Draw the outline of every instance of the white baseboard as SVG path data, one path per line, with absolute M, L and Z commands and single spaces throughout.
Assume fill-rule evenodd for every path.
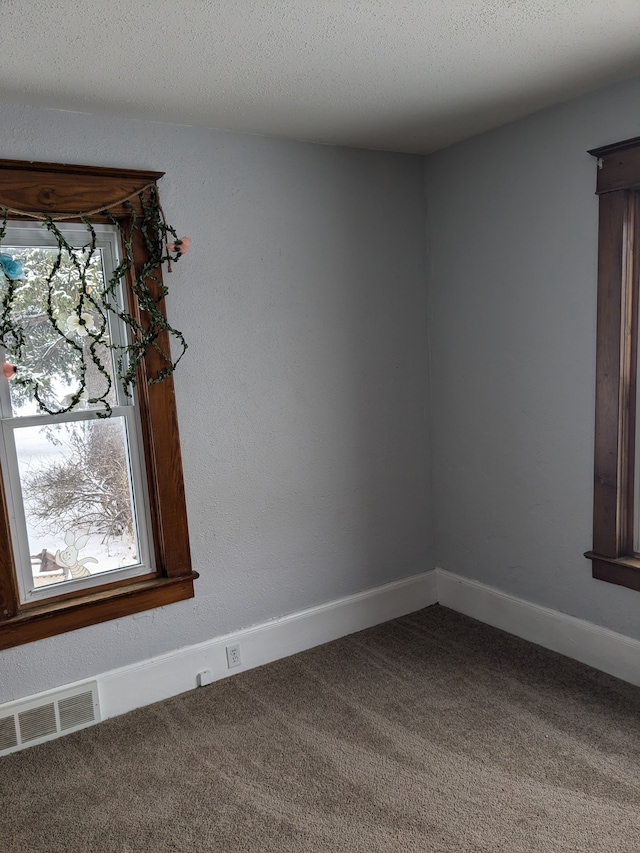
M 440 604 L 529 641 L 579 661 L 631 683 L 640 686 L 640 642 L 610 630 L 548 608 L 540 606 L 485 585 L 438 568 L 436 572 L 437 578 L 437 597 Z
M 100 717 L 106 719 L 196 688 L 199 673 L 208 672 L 208 680 L 215 681 L 396 618 L 437 603 L 640 686 L 640 641 L 524 600 L 477 582 L 440 569 L 435 569 L 416 576 L 375 588 L 239 631 L 95 676 L 100 700 Z M 15 710 L 14 705 L 28 703 L 64 689 L 81 686 L 82 681 L 0 706 L 0 716 Z M 228 669 L 226 647 L 240 645 L 241 666 Z
M 196 688 L 198 673 L 207 671 L 212 682 L 359 631 L 437 603 L 435 569 L 425 573 L 378 587 L 233 633 L 112 671 L 97 676 L 102 718 L 106 719 Z M 240 644 L 241 667 L 228 669 L 226 646 Z

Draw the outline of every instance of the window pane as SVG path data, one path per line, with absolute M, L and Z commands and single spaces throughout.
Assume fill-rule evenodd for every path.
M 64 399 L 80 389 L 82 357 L 64 338 L 70 338 L 81 348 L 87 367 L 85 379 L 86 387 L 77 409 L 102 408 L 101 404 L 89 404 L 88 399 L 100 397 L 108 388 L 108 381 L 91 358 L 89 347 L 96 341 L 79 326 L 76 310 L 79 297 L 78 272 L 71 255 L 64 253 L 60 267 L 51 281 L 51 308 L 62 335 L 52 325 L 47 314 L 49 286 L 47 280 L 58 254 L 58 249 L 46 247 L 7 247 L 2 250 L 23 263 L 24 279 L 17 289 L 12 315 L 25 329 L 25 341 L 21 358 L 8 348 L 5 359 L 17 365 L 18 375 L 37 376 L 43 390 L 46 404 L 52 411 L 69 405 Z M 82 267 L 87 264 L 86 278 L 88 291 L 97 295 L 104 290 L 105 282 L 101 249 L 96 249 L 89 261 L 88 250 L 78 249 L 74 251 L 75 261 Z M 29 391 L 12 381 L 10 387 L 13 416 L 25 416 L 39 413 L 39 408 Z M 96 354 L 112 383 L 114 375 L 108 325 L 95 347 Z M 87 327 L 97 332 L 104 327 L 101 313 L 86 299 L 81 307 Z M 116 405 L 115 384 L 106 398 L 110 405 Z M 3 278 L 0 282 L 0 297 L 4 294 L 7 284 Z
M 14 432 L 34 586 L 38 587 L 67 580 L 76 580 L 117 569 L 139 565 L 140 555 L 131 481 L 129 449 L 125 418 L 114 416 L 107 420 L 86 420 L 67 423 L 56 423 L 41 427 L 17 427 Z

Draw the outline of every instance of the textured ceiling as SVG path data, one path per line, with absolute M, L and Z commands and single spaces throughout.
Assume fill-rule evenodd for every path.
M 0 97 L 14 102 L 215 127 L 317 142 L 425 153 L 575 95 L 640 73 L 640 0 L 276 0 L 110 0 L 104 3 L 85 3 L 74 0 L 2 0 L 0 32 Z

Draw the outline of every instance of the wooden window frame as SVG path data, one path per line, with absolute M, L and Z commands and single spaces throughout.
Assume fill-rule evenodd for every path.
M 0 482 L 0 650 L 193 597 L 196 573 L 192 571 L 175 396 L 172 376 L 156 384 L 148 384 L 147 377 L 156 375 L 164 366 L 158 353 L 150 348 L 138 371 L 137 390 L 142 432 L 142 448 L 150 504 L 151 534 L 156 570 L 146 575 L 101 585 L 88 590 L 71 591 L 36 603 L 21 603 L 15 573 L 6 496 Z M 0 160 L 0 206 L 48 214 L 52 216 L 77 213 L 113 204 L 161 178 L 164 173 L 160 172 Z M 133 276 L 148 259 L 144 238 L 136 228 L 133 245 L 134 267 L 126 279 L 130 311 L 144 324 L 132 287 Z M 110 211 L 125 226 L 130 218 L 130 207 L 121 204 Z M 137 215 L 142 212 L 138 196 L 130 200 Z M 170 350 L 167 334 L 158 340 L 164 351 Z M 106 222 L 105 217 L 91 216 L 91 221 Z M 159 286 L 148 280 L 150 288 Z M 160 269 L 154 273 L 161 280 Z
M 640 271 L 640 137 L 588 151 L 598 159 L 597 192 L 599 198 L 598 278 L 597 318 L 595 446 L 593 546 L 585 555 L 592 563 L 592 577 L 640 591 L 640 555 L 634 550 L 634 529 L 640 517 L 640 508 L 634 510 L 634 488 L 636 453 L 636 403 L 638 336 L 638 286 Z

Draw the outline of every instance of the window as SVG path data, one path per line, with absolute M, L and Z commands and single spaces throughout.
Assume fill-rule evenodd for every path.
M 24 387 L 0 376 L 0 649 L 192 597 L 195 574 L 191 569 L 178 430 L 172 379 L 149 383 L 164 367 L 160 351 L 169 352 L 166 332 L 137 365 L 135 387 L 126 387 L 117 381 L 115 356 L 109 345 L 130 341 L 131 330 L 116 314 L 110 314 L 98 345 L 106 375 L 86 370 L 86 386 L 77 405 L 67 412 L 47 414 Z M 76 284 L 71 267 L 78 262 L 85 268 L 90 288 L 103 289 L 122 259 L 121 233 L 129 234 L 133 266 L 113 293 L 115 301 L 144 325 L 136 294 L 135 276 L 150 259 L 145 239 L 130 224 L 141 212 L 140 191 L 159 180 L 161 173 L 0 161 L 0 208 L 40 212 L 54 219 L 119 203 L 108 214 L 90 215 L 96 247 L 87 249 L 87 227 L 78 219 L 56 223 L 70 250 L 49 288 L 44 269 L 51 270 L 50 257 L 58 252 L 55 240 L 43 225 L 11 213 L 1 249 L 22 265 L 29 287 L 18 291 L 19 313 L 29 321 L 31 368 L 44 374 L 44 402 L 54 411 L 77 392 L 78 367 L 72 349 L 60 346 L 61 337 L 39 321 L 48 306 L 65 330 L 76 332 L 80 347 L 87 345 L 80 323 L 92 329 L 100 316 L 93 316 L 90 303 L 80 317 L 70 310 Z M 147 282 L 163 311 L 160 270 L 154 269 Z M 107 419 L 97 401 L 102 393 L 112 413 Z
M 597 193 L 599 197 L 599 226 L 596 395 L 593 549 L 584 555 L 592 561 L 593 577 L 640 591 L 640 508 L 639 489 L 640 441 L 637 432 L 640 420 L 637 416 L 638 336 L 638 282 L 640 271 L 640 137 L 590 151 L 598 160 Z

